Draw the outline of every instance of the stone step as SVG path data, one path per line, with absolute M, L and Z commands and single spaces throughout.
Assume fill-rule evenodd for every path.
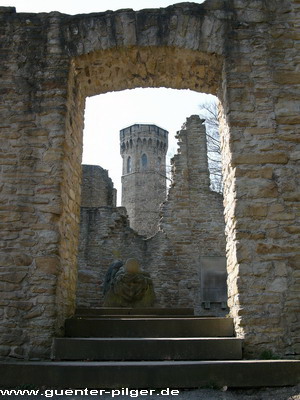
M 149 337 L 153 338 L 162 337 L 230 337 L 234 336 L 233 322 L 231 318 L 153 318 L 132 318 L 128 317 L 124 318 L 78 318 L 66 319 L 65 328 L 65 337 L 100 337 L 104 338 L 115 337 L 137 337 Z
M 177 316 L 181 317 L 186 316 L 193 316 L 194 312 L 193 308 L 154 308 L 156 307 L 148 308 L 107 308 L 101 307 L 99 308 L 80 308 L 76 309 L 75 313 L 75 317 L 88 317 L 111 316 L 119 316 L 123 315 L 138 316 L 138 317 L 147 315 L 148 316 Z
M 242 340 L 235 338 L 131 338 L 56 338 L 54 342 L 53 358 L 57 360 L 85 360 L 114 361 L 123 361 L 146 360 L 152 361 L 161 360 L 237 360 L 242 358 Z
M 252 387 L 297 385 L 300 380 L 300 361 L 281 360 L 259 361 L 241 361 L 169 361 L 135 362 L 30 362 L 0 362 L 0 387 L 15 387 L 17 382 L 18 386 L 29 386 L 56 388 L 86 388 L 109 389 L 132 388 L 136 389 L 143 388 L 149 389 L 168 388 L 196 388 L 205 386 Z
M 191 315 L 175 315 L 177 316 L 171 315 L 165 315 L 147 314 L 149 315 L 140 314 L 126 315 L 122 314 L 102 315 L 87 315 L 75 314 L 74 317 L 77 318 L 87 318 L 91 319 L 92 318 L 99 319 L 104 318 L 108 318 L 113 319 L 111 318 L 122 319 L 128 317 L 132 319 L 136 319 L 148 317 L 146 318 L 158 318 L 156 319 L 169 317 L 174 318 L 199 318 L 199 316 Z M 210 316 L 208 317 L 214 317 L 212 316 L 208 315 Z

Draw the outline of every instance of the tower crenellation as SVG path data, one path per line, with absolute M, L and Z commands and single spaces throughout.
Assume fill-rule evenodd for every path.
M 159 218 L 159 207 L 166 197 L 166 155 L 168 147 L 168 131 L 152 124 L 135 124 L 120 130 L 120 150 L 123 161 L 122 184 L 122 205 L 126 207 L 129 216 L 131 227 L 139 233 L 147 236 L 151 236 L 157 231 Z
M 148 167 L 148 171 L 153 170 L 160 170 L 165 171 L 165 158 L 168 146 L 168 131 L 165 130 L 155 125 L 136 124 L 120 130 L 120 149 L 123 160 L 123 175 L 130 173 L 140 172 L 147 164 Z M 142 160 L 143 153 L 147 157 Z M 126 162 L 124 162 L 124 157 L 126 157 Z M 130 160 L 128 161 L 129 156 Z

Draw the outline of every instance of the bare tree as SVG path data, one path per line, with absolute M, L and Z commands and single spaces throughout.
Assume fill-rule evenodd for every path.
M 208 163 L 209 168 L 211 185 L 210 186 L 211 190 L 221 193 L 223 189 L 222 174 L 221 150 L 220 141 L 219 131 L 218 112 L 218 105 L 217 101 L 201 103 L 200 108 L 200 118 L 205 119 L 207 141 Z

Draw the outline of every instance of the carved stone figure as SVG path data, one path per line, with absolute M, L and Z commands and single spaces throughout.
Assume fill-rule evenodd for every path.
M 104 285 L 104 307 L 130 307 L 134 308 L 141 307 L 149 307 L 153 306 L 155 299 L 153 284 L 150 274 L 141 270 L 138 260 L 131 258 L 126 261 L 126 264 L 119 260 L 112 263 L 107 272 Z

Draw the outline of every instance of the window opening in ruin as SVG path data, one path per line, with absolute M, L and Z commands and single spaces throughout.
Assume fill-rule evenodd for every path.
M 143 170 L 144 169 L 148 168 L 147 167 L 148 162 L 147 155 L 145 154 L 143 154 L 141 160 Z
M 210 186 L 211 190 L 221 193 L 223 192 L 222 168 L 221 153 L 221 149 L 219 133 L 218 110 L 218 104 L 217 100 L 210 102 L 203 102 L 200 106 L 200 110 L 199 114 L 202 119 L 205 119 L 206 132 L 207 146 L 207 150 L 208 166 L 210 174 Z
M 131 173 L 132 169 L 131 161 L 131 157 L 129 156 L 127 160 L 127 173 Z

